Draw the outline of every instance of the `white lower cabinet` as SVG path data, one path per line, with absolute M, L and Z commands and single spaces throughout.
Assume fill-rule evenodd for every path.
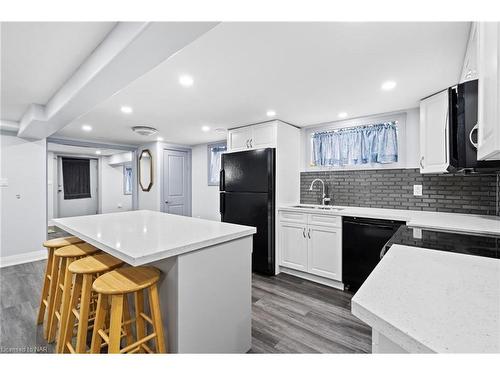
M 315 226 L 310 226 L 308 232 L 308 265 L 307 270 L 311 273 L 320 276 L 341 281 L 341 238 L 342 234 L 340 228 L 334 228 Z
M 292 217 L 290 212 L 282 212 L 280 217 L 279 236 L 280 266 L 281 266 L 338 281 L 342 280 L 342 241 L 341 218 L 337 216 L 335 220 L 325 220 L 323 225 L 310 224 L 319 222 L 318 215 L 297 215 Z M 325 215 L 325 219 L 335 218 L 334 217 Z M 298 221 L 301 216 L 303 221 Z
M 305 226 L 302 224 L 283 222 L 280 226 L 280 242 L 282 251 L 281 252 L 281 265 L 294 269 L 306 272 L 308 259 L 307 254 L 307 239 L 305 234 L 306 230 Z

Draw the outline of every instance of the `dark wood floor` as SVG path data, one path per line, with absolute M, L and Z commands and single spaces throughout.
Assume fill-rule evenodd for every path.
M 350 300 L 352 295 L 344 292 L 284 274 L 275 277 L 253 276 L 252 301 L 252 353 L 365 353 L 371 351 L 371 330 L 350 313 Z M 35 325 L 45 261 L 40 261 L 0 269 L 0 352 L 53 352 L 53 345 L 48 345 L 43 338 L 41 326 Z

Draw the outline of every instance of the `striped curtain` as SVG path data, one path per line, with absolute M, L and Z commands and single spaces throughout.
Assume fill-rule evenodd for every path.
M 312 138 L 312 165 L 317 166 L 337 166 L 371 164 L 384 164 L 393 163 L 398 161 L 398 142 L 397 121 L 384 123 L 340 129 L 324 132 L 313 133 Z

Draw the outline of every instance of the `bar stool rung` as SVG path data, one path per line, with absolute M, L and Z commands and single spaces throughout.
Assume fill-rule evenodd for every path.
M 125 353 L 132 349 L 136 347 L 139 347 L 144 343 L 156 337 L 156 332 L 153 333 L 145 337 L 126 347 L 120 350 L 120 353 Z
M 145 314 L 146 313 L 141 312 L 140 315 L 142 318 L 152 325 L 153 325 L 153 321 L 150 317 Z

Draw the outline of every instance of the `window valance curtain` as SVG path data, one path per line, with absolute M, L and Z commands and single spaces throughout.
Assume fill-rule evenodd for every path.
M 323 132 L 313 133 L 312 138 L 312 164 L 316 166 L 336 166 L 370 164 L 377 163 L 384 164 L 397 162 L 398 158 L 397 121 L 392 122 L 339 129 Z

